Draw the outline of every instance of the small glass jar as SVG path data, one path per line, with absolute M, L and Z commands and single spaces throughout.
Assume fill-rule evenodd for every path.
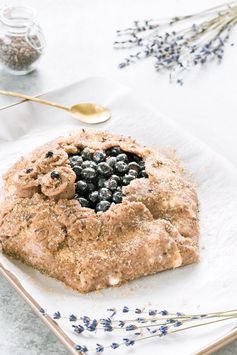
M 29 73 L 35 69 L 38 63 L 40 58 L 44 52 L 45 46 L 46 45 L 44 36 L 41 28 L 35 21 L 35 12 L 30 8 L 18 6 L 14 6 L 10 7 L 4 7 L 0 12 L 0 63 L 4 69 L 13 74 L 22 75 Z

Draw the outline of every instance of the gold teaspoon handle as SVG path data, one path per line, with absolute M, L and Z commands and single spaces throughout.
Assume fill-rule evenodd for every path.
M 0 89 L 0 94 L 8 96 L 16 97 L 31 101 L 43 104 L 57 108 L 62 109 L 67 111 L 71 110 L 68 107 L 52 102 L 45 100 L 33 97 L 19 93 L 9 91 L 1 90 Z

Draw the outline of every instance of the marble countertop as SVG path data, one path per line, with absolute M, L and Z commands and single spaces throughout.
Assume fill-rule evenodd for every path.
M 89 76 L 104 76 L 120 82 L 132 88 L 141 101 L 148 101 L 153 107 L 169 116 L 179 125 L 208 144 L 216 151 L 224 156 L 237 166 L 236 113 L 237 94 L 236 89 L 237 68 L 236 63 L 237 45 L 227 47 L 225 56 L 222 65 L 213 65 L 208 69 L 204 69 L 194 78 L 188 78 L 183 87 L 169 84 L 167 76 L 155 74 L 151 59 L 122 70 L 117 69 L 118 64 L 125 54 L 120 51 L 113 50 L 112 45 L 115 30 L 128 25 L 135 19 L 141 19 L 153 17 L 165 17 L 194 12 L 223 2 L 219 0 L 201 0 L 197 2 L 191 2 L 187 0 L 168 0 L 161 2 L 154 0 L 137 0 L 129 3 L 125 0 L 72 0 L 68 1 L 60 0 L 45 0 L 40 2 L 36 0 L 18 0 L 17 3 L 35 8 L 38 13 L 38 19 L 44 30 L 47 41 L 47 51 L 40 64 L 38 70 L 27 76 L 15 77 L 0 71 L 0 84 L 1 88 L 27 93 L 33 95 L 41 94 Z M 55 354 L 67 354 L 66 350 L 5 280 L 0 275 L 0 355 L 14 354 L 18 355 Z M 217 353 L 221 355 L 237 354 L 237 341 Z M 13 98 L 0 97 L 0 108 L 14 102 Z M 233 43 L 237 38 L 237 30 L 233 34 Z

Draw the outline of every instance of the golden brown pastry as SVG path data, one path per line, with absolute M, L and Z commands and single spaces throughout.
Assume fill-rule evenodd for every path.
M 12 256 L 61 281 L 76 290 L 84 292 L 121 284 L 142 276 L 196 262 L 198 261 L 198 243 L 199 231 L 197 194 L 193 185 L 186 178 L 178 161 L 141 145 L 131 138 L 115 135 L 108 132 L 89 130 L 80 130 L 65 138 L 60 138 L 35 150 L 32 154 L 19 160 L 5 175 L 4 197 L 1 205 L 0 224 L 0 240 L 4 254 Z

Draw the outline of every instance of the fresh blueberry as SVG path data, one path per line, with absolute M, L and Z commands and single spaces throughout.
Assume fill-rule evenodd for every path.
M 52 179 L 60 179 L 60 174 L 55 171 L 52 171 L 50 175 Z
M 82 177 L 87 180 L 91 180 L 95 178 L 97 174 L 96 170 L 92 168 L 88 168 L 90 167 L 83 169 L 81 173 Z
M 112 156 L 108 158 L 107 157 L 106 162 L 109 166 L 114 167 L 117 161 L 116 157 Z
M 105 182 L 104 186 L 109 189 L 109 190 L 114 191 L 117 189 L 117 185 L 118 185 L 116 180 L 115 180 L 111 178 Z
M 73 167 L 73 171 L 75 172 L 77 179 L 79 179 L 81 175 L 82 169 L 82 167 L 81 166 L 77 166 L 77 165 Z
M 122 198 L 123 198 L 122 192 L 118 191 L 114 192 L 114 193 L 112 197 L 112 201 L 117 204 L 117 203 L 121 203 L 122 202 Z
M 53 157 L 53 152 L 52 151 L 48 151 L 45 156 L 46 158 L 50 158 Z
M 96 206 L 96 211 L 98 212 L 102 211 L 100 212 L 104 212 L 109 209 L 110 205 L 110 202 L 106 201 L 103 201 L 99 202 Z
M 94 162 L 99 163 L 104 161 L 106 157 L 106 154 L 105 153 L 101 151 L 98 151 L 94 153 L 93 158 Z
M 132 155 L 131 157 L 131 161 L 133 161 L 139 164 L 141 164 L 139 163 L 143 160 L 138 156 L 136 155 Z
M 145 170 L 141 170 L 141 173 L 140 171 L 139 176 L 144 178 L 148 178 L 148 175 Z
M 138 176 L 138 172 L 135 170 L 132 169 L 128 171 L 128 175 L 133 176 L 135 178 L 139 177 Z
M 122 154 L 122 151 L 120 147 L 112 147 L 114 148 L 110 148 L 108 151 L 108 155 L 112 156 L 116 156 L 120 154 L 121 152 Z
M 92 192 L 88 195 L 88 199 L 93 203 L 95 203 L 98 199 L 98 191 L 94 191 Z
M 80 196 L 85 194 L 87 190 L 88 189 L 87 184 L 85 181 L 81 180 L 79 180 L 76 184 L 76 191 L 79 196 L 80 194 Z
M 87 183 L 88 191 L 91 192 L 96 190 L 96 188 L 95 184 L 94 184 L 90 182 Z
M 99 191 L 98 197 L 100 201 L 106 200 L 110 200 L 112 196 L 112 195 L 111 191 L 107 188 L 101 188 Z
M 83 160 L 91 160 L 92 158 L 92 153 L 90 149 L 88 148 L 84 148 L 81 152 L 81 156 Z
M 135 179 L 135 177 L 130 175 L 125 175 L 122 180 L 123 185 L 125 185 L 125 186 L 129 184 L 130 184 L 131 181 Z
M 117 172 L 123 174 L 127 172 L 128 170 L 128 166 L 125 162 L 121 161 L 120 161 L 115 164 L 115 168 Z
M 81 164 L 81 165 L 83 169 L 86 168 L 92 168 L 96 170 L 97 169 L 97 165 L 94 161 L 86 160 Z
M 128 162 L 128 156 L 124 153 L 120 153 L 122 154 L 117 155 L 116 159 L 118 160 L 116 161 L 121 161 Z
M 117 183 L 118 184 L 119 184 L 121 180 L 119 176 L 114 174 L 112 176 L 111 174 L 111 179 L 115 180 Z
M 89 207 L 89 202 L 86 198 L 80 197 L 79 196 L 78 200 L 80 203 L 82 207 Z
M 140 171 L 140 165 L 137 163 L 133 161 L 128 164 L 129 170 L 134 170 L 138 172 Z
M 119 186 L 117 187 L 117 191 L 122 192 L 122 188 L 123 187 Z
M 99 177 L 97 183 L 99 188 L 105 187 L 104 186 L 104 182 L 105 184 L 106 179 L 102 177 Z
M 98 164 L 98 173 L 103 176 L 107 177 L 111 176 L 112 172 L 113 174 L 113 169 L 106 163 L 104 162 L 102 162 Z
M 69 158 L 69 159 L 71 166 L 75 166 L 75 165 L 79 166 L 81 165 L 83 161 L 82 157 L 78 155 L 75 155 Z

